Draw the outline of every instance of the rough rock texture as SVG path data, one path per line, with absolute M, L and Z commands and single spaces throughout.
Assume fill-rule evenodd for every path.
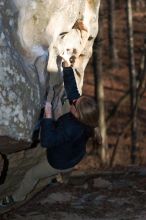
M 0 153 L 3 153 L 0 164 L 3 164 L 2 179 L 0 183 L 4 183 L 0 187 L 0 197 L 11 192 L 16 188 L 26 171 L 45 156 L 44 150 L 39 145 L 35 148 L 29 149 L 31 145 L 31 139 L 34 127 L 39 117 L 41 108 L 43 104 L 45 95 L 49 87 L 53 88 L 55 92 L 55 96 L 59 97 L 62 93 L 63 84 L 62 75 L 62 61 L 60 56 L 64 56 L 68 59 L 72 56 L 76 56 L 75 69 L 75 75 L 80 93 L 82 93 L 84 70 L 89 59 L 92 53 L 92 49 L 93 43 L 98 31 L 98 17 L 100 0 L 62 0 L 0 0 Z M 58 114 L 59 110 L 53 106 L 54 112 L 54 117 Z M 61 104 L 57 98 L 54 105 L 61 107 Z M 7 159 L 5 156 L 7 153 Z
M 70 2 L 69 0 L 60 1 L 40 0 L 0 0 L 0 11 L 1 13 L 0 20 L 0 102 L 1 106 L 0 111 L 0 151 L 5 152 L 15 152 L 16 150 L 26 148 L 30 146 L 32 132 L 35 124 L 38 118 L 47 86 L 47 79 L 50 72 L 50 86 L 62 85 L 62 73 L 61 60 L 59 56 L 66 56 L 68 59 L 72 56 L 77 57 L 75 65 L 77 82 L 80 93 L 82 92 L 84 70 L 89 59 L 92 53 L 92 45 L 98 31 L 98 13 L 100 0 L 74 0 Z M 22 144 L 17 146 L 17 141 Z

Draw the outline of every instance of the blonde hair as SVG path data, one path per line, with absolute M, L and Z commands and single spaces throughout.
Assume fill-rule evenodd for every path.
M 77 105 L 76 104 L 76 108 L 78 112 L 79 120 L 83 123 L 91 127 L 93 127 L 93 128 L 98 126 L 98 120 L 99 116 L 98 109 L 97 105 L 94 99 L 90 97 L 86 96 L 82 96 L 79 101 Z
M 76 104 L 76 108 L 78 112 L 78 119 L 83 123 L 91 127 L 92 133 L 92 139 L 95 145 L 96 142 L 96 145 L 101 145 L 102 141 L 102 140 L 98 125 L 99 118 L 99 114 L 98 107 L 96 101 L 92 98 L 88 96 L 82 96 L 79 101 L 77 105 Z

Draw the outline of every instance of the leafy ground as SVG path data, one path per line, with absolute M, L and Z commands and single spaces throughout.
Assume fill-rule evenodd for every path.
M 101 220 L 146 220 L 146 167 L 129 167 L 128 168 L 122 169 L 118 168 L 111 170 L 98 171 L 90 174 L 84 172 L 80 172 L 75 174 L 71 176 L 67 184 L 62 183 L 54 183 L 51 185 L 46 187 L 28 202 L 22 206 L 17 208 L 13 207 L 11 211 L 0 216 L 1 220 L 48 220 Z

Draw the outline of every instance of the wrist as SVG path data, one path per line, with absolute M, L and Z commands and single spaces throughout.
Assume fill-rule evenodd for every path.
M 44 117 L 47 118 L 52 118 L 52 112 L 51 111 L 47 111 L 46 113 L 45 111 Z
M 65 60 L 62 64 L 63 68 L 66 68 L 71 67 L 71 63 L 70 63 L 66 61 Z
M 52 114 L 45 114 L 45 118 L 52 118 Z
M 63 66 L 63 69 L 67 69 L 73 67 L 71 65 L 69 66 Z

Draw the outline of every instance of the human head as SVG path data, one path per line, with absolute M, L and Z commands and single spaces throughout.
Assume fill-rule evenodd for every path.
M 76 107 L 77 115 L 79 116 L 77 116 L 80 121 L 85 124 L 89 126 L 94 128 L 98 126 L 98 121 L 99 115 L 97 105 L 94 99 L 90 97 L 86 96 L 81 96 L 76 102 Z

